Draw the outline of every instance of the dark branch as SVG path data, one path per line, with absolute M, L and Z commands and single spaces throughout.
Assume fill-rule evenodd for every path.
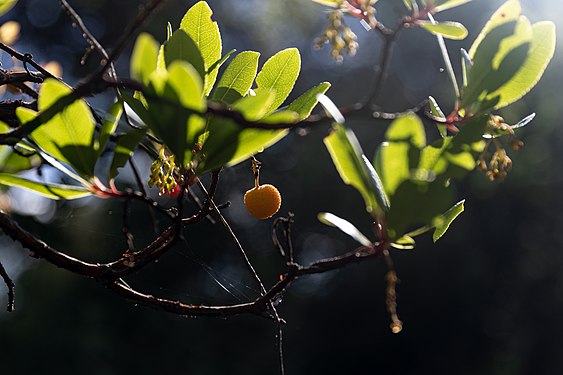
M 0 261 L 0 275 L 3 279 L 8 289 L 8 296 L 7 311 L 10 312 L 14 311 L 15 307 L 15 285 L 14 283 L 7 273 L 2 263 Z

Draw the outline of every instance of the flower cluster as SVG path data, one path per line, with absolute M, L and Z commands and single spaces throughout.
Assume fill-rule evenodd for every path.
M 166 148 L 162 147 L 159 152 L 159 158 L 154 161 L 150 167 L 151 173 L 148 183 L 149 187 L 156 186 L 159 188 L 159 195 L 169 195 L 174 192 L 179 182 L 182 183 L 182 175 L 180 172 L 179 168 L 174 161 L 175 158 L 173 154 L 167 155 Z
M 352 56 L 356 54 L 358 46 L 357 37 L 353 31 L 346 25 L 343 19 L 343 14 L 341 10 L 337 10 L 330 12 L 328 17 L 329 23 L 321 36 L 315 39 L 314 44 L 317 49 L 328 43 L 331 47 L 331 56 L 338 62 L 342 62 L 344 53 Z

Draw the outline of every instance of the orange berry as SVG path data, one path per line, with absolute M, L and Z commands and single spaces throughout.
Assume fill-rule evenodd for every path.
M 280 209 L 281 203 L 281 196 L 277 188 L 269 184 L 264 184 L 247 191 L 244 196 L 244 203 L 249 213 L 256 218 L 264 220 L 273 216 Z

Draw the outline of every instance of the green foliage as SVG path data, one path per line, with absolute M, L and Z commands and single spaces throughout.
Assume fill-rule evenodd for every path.
M 9 11 L 14 7 L 18 0 L 0 0 L 0 16 L 3 15 Z
M 131 127 L 122 134 L 119 134 L 116 141 L 114 153 L 109 173 L 110 180 L 116 177 L 118 173 L 118 169 L 124 166 L 133 154 L 138 144 L 142 141 L 146 134 L 146 128 L 137 129 Z
M 94 137 L 95 124 L 92 114 L 88 106 L 84 100 L 77 100 L 69 105 L 52 118 L 33 131 L 31 135 L 36 144 L 44 151 L 63 163 L 69 164 L 80 174 L 85 177 L 92 177 L 94 173 L 94 167 L 100 151 L 99 144 Z M 39 114 L 21 107 L 16 112 L 23 125 L 37 116 L 41 117 L 41 112 L 52 106 L 58 99 L 71 93 L 71 89 L 64 84 L 53 79 L 47 79 L 41 87 L 38 102 Z
M 150 65 L 153 71 L 143 70 L 134 62 L 131 69 L 147 86 L 143 96 L 123 95 L 126 101 L 154 134 L 161 139 L 176 156 L 176 162 L 195 169 L 199 175 L 214 169 L 239 163 L 277 142 L 288 133 L 287 129 L 276 130 L 244 128 L 229 118 L 205 115 L 207 98 L 225 105 L 238 112 L 249 122 L 262 121 L 269 124 L 298 122 L 308 116 L 317 103 L 315 94 L 327 92 L 329 85 L 324 83 L 314 88 L 290 105 L 288 109 L 278 110 L 290 94 L 299 74 L 301 61 L 298 50 L 292 47 L 279 52 L 266 61 L 257 76 L 259 53 L 251 51 L 244 51 L 235 56 L 220 77 L 214 90 L 213 87 L 218 75 L 219 68 L 234 51 L 221 57 L 221 37 L 217 24 L 211 20 L 212 11 L 206 3 L 201 1 L 188 10 L 182 20 L 179 30 L 174 31 L 155 57 L 156 46 L 145 35 L 137 44 L 133 60 L 140 61 L 142 55 L 154 61 Z M 201 89 L 195 76 L 194 71 L 201 77 L 203 84 Z M 194 150 L 201 148 L 200 154 Z M 254 82 L 257 87 L 252 91 Z
M 204 94 L 208 96 L 215 82 L 218 72 L 218 67 L 215 63 L 221 59 L 222 47 L 222 41 L 217 23 L 211 20 L 212 11 L 208 4 L 204 1 L 200 1 L 190 8 L 183 18 L 180 25 L 180 30 L 185 31 L 197 46 L 203 59 L 205 72 Z M 211 69 L 212 65 L 215 68 Z
M 422 122 L 419 117 L 413 114 L 409 114 L 401 117 L 392 123 L 386 134 L 386 141 L 381 145 L 377 154 L 375 164 L 383 182 L 385 190 L 389 196 L 392 196 L 399 185 L 404 181 L 410 179 L 411 171 L 417 166 L 412 164 L 417 162 L 421 150 L 426 144 L 426 136 Z
M 347 234 L 361 244 L 369 247 L 373 245 L 371 241 L 352 224 L 346 220 L 339 217 L 331 213 L 319 213 L 318 216 L 319 221 L 320 221 L 327 225 L 339 228 L 342 231 Z
M 167 67 L 176 61 L 185 62 L 189 63 L 197 72 L 202 80 L 204 80 L 206 76 L 206 71 L 205 62 L 198 46 L 186 32 L 187 31 L 181 29 L 175 31 L 169 39 L 163 44 L 164 60 Z
M 439 216 L 433 219 L 432 225 L 435 229 L 433 235 L 433 241 L 435 242 L 443 236 L 449 227 L 452 222 L 464 211 L 464 207 L 465 199 L 456 204 L 442 215 Z
M 467 3 L 471 1 L 472 0 L 433 0 L 431 4 L 434 4 L 433 11 L 435 13 L 439 12 L 459 6 Z
M 462 106 L 472 113 L 481 113 L 492 108 L 499 109 L 508 105 L 519 99 L 533 88 L 545 70 L 554 53 L 555 45 L 555 26 L 550 22 L 540 22 L 533 25 L 524 17 L 520 15 L 521 8 L 519 2 L 515 0 L 510 0 L 503 5 L 493 15 L 473 44 L 469 52 L 469 57 L 473 60 L 466 78 L 468 83 L 463 93 Z
M 292 90 L 300 71 L 301 63 L 299 52 L 296 48 L 289 48 L 279 52 L 266 61 L 260 72 L 256 78 L 257 89 L 255 90 L 257 95 L 265 91 L 271 91 L 274 95 L 272 101 L 268 106 L 266 110 L 266 114 L 270 114 L 282 104 Z
M 287 136 L 292 125 L 308 118 L 320 100 L 337 123 L 323 141 L 343 182 L 356 188 L 363 197 L 366 209 L 378 223 L 384 223 L 388 237 L 397 249 L 413 249 L 417 235 L 433 230 L 433 238 L 436 242 L 464 209 L 464 201 L 457 202 L 454 183 L 474 169 L 492 138 L 515 135 L 513 131 L 531 122 L 532 114 L 512 127 L 490 112 L 518 100 L 536 84 L 554 53 L 555 31 L 552 23 L 540 22 L 533 25 L 520 14 L 521 8 L 518 0 L 508 0 L 491 18 L 468 51 L 462 50 L 463 82 L 460 93 L 456 84 L 455 109 L 447 116 L 433 97 L 429 97 L 428 117 L 436 122 L 440 137 L 429 145 L 424 124 L 413 112 L 399 116 L 389 127 L 372 163 L 365 156 L 353 132 L 343 126 L 344 118 L 336 106 L 324 95 L 331 85 L 324 82 L 312 88 L 283 108 L 300 74 L 301 60 L 298 49 L 288 48 L 273 55 L 260 67 L 260 53 L 252 51 L 222 53 L 222 42 L 219 27 L 212 19 L 212 11 L 205 1 L 199 1 L 186 12 L 177 31 L 168 23 L 166 40 L 160 45 L 150 34 L 140 34 L 134 46 L 130 65 L 131 77 L 143 85 L 143 92 L 122 93 L 123 99 L 145 124 L 138 127 L 128 126 L 116 134 L 123 111 L 122 99 L 113 104 L 97 129 L 90 109 L 84 100 L 72 98 L 72 89 L 57 80 L 46 80 L 39 93 L 38 112 L 23 108 L 17 110 L 18 119 L 31 133 L 29 138 L 15 146 L 32 156 L 36 153 L 84 186 L 48 185 L 5 173 L 0 174 L 0 183 L 29 189 L 54 199 L 72 199 L 96 193 L 109 193 L 100 185 L 100 176 L 94 176 L 94 169 L 103 149 L 114 150 L 108 176 L 111 182 L 141 143 L 149 150 L 162 147 L 147 140 L 147 133 L 161 141 L 181 171 L 202 175 L 212 170 L 242 162 Z M 443 37 L 462 40 L 467 34 L 465 27 L 457 22 L 435 22 L 431 15 L 464 4 L 470 0 L 422 0 L 418 3 L 429 13 L 427 20 L 414 17 L 412 23 L 438 36 L 441 51 L 454 83 L 455 78 Z M 372 246 L 371 241 L 349 222 L 332 214 L 322 213 L 318 218 L 325 223 L 337 227 L 365 246 Z M 24 170 L 32 165 L 29 158 L 14 155 L 11 148 L 4 146 L 0 150 L 3 172 Z M 335 8 L 342 7 L 343 1 L 313 0 L 318 3 Z M 413 1 L 405 0 L 404 4 L 412 13 L 417 12 Z M 5 124 L 0 124 L 3 133 L 9 130 Z M 220 67 L 229 60 L 228 64 L 219 75 Z
M 372 164 L 367 160 L 355 135 L 351 130 L 347 130 L 344 126 L 337 124 L 331 134 L 323 140 L 332 158 L 334 164 L 344 182 L 345 183 L 352 186 L 358 190 L 364 199 L 366 210 L 371 213 L 376 217 L 383 217 L 385 212 L 390 209 L 389 200 L 379 177 Z
M 485 131 L 488 119 L 484 117 L 474 119 L 466 124 L 457 135 L 444 137 L 430 145 L 426 145 L 425 131 L 419 118 L 413 114 L 400 117 L 391 124 L 386 134 L 386 139 L 378 151 L 376 158 L 377 169 L 382 177 L 383 184 L 391 202 L 390 209 L 386 216 L 386 221 L 390 237 L 394 242 L 395 248 L 410 249 L 414 244 L 414 237 L 435 227 L 434 240 L 439 239 L 445 232 L 453 220 L 461 213 L 463 206 L 458 204 L 451 208 L 454 197 L 451 179 L 463 177 L 468 171 L 474 170 L 478 154 L 482 149 L 482 136 Z M 434 105 L 437 114 L 442 112 Z
M 459 40 L 465 39 L 468 34 L 467 30 L 461 23 L 448 21 L 434 24 L 428 21 L 418 21 L 417 24 L 426 30 L 436 35 L 437 34 L 441 35 L 446 38 L 450 39 Z
M 50 184 L 31 180 L 16 176 L 12 174 L 4 173 L 0 173 L 0 184 L 8 186 L 20 187 L 37 193 L 45 197 L 56 200 L 63 199 L 69 200 L 81 198 L 92 195 L 92 193 L 87 189 L 83 187 L 77 186 L 54 184 Z
M 259 56 L 259 52 L 245 51 L 237 55 L 228 66 L 222 75 L 213 94 L 212 99 L 215 101 L 226 104 L 231 104 L 246 96 L 251 88 L 257 73 Z
M 313 1 L 320 4 L 332 7 L 339 7 L 342 2 L 342 0 L 311 0 Z
M 325 94 L 331 86 L 329 82 L 323 82 L 309 90 L 303 94 L 295 100 L 288 106 L 288 110 L 293 112 L 298 115 L 297 119 L 302 120 L 306 119 L 311 113 L 314 108 L 318 102 L 317 95 Z
M 138 37 L 135 44 L 131 57 L 130 67 L 131 77 L 141 83 L 148 84 L 150 74 L 156 69 L 157 59 L 159 48 L 158 42 L 149 34 L 145 33 L 141 33 Z

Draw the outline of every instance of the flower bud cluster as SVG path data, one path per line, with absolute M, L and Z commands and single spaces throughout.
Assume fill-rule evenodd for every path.
M 338 62 L 342 62 L 344 53 L 353 56 L 356 54 L 358 48 L 357 37 L 353 31 L 346 25 L 343 19 L 343 11 L 339 9 L 330 12 L 328 18 L 329 23 L 321 36 L 315 39 L 314 44 L 315 48 L 322 48 L 322 45 L 329 44 L 331 48 L 331 57 Z
M 182 183 L 182 175 L 180 172 L 179 168 L 174 162 L 175 157 L 173 154 L 167 155 L 165 147 L 162 147 L 159 152 L 159 157 L 152 164 L 150 168 L 151 172 L 150 178 L 148 182 L 149 187 L 157 186 L 159 190 L 159 195 L 169 195 L 173 192 L 177 185 Z
M 485 172 L 490 181 L 503 181 L 512 167 L 512 162 L 501 142 L 501 138 L 508 137 L 508 142 L 513 151 L 518 151 L 524 146 L 523 142 L 515 136 L 513 126 L 508 125 L 501 116 L 495 115 L 491 115 L 487 125 L 484 137 L 489 138 L 477 162 L 477 168 Z M 493 144 L 495 151 L 491 155 L 488 150 Z M 490 155 L 490 160 L 487 162 L 486 160 Z

